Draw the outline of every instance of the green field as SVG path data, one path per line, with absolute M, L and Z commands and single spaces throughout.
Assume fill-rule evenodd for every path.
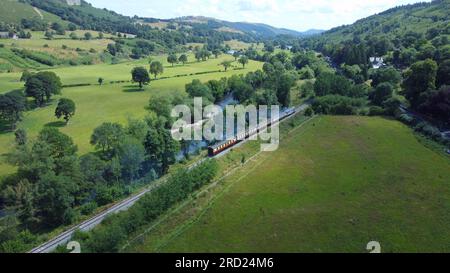
M 107 38 L 112 35 L 105 35 L 105 39 L 97 39 L 98 35 L 98 32 L 92 31 L 80 31 L 74 31 L 79 39 L 80 40 L 75 40 L 68 38 L 72 31 L 67 31 L 65 35 L 54 35 L 54 39 L 49 40 L 44 37 L 44 32 L 36 31 L 31 32 L 33 38 L 29 39 L 17 39 L 19 40 L 9 39 L 1 40 L 0 42 L 6 46 L 45 52 L 52 54 L 59 57 L 76 57 L 77 55 L 76 49 L 78 48 L 87 51 L 94 49 L 97 51 L 101 51 L 105 50 L 108 44 L 114 42 Z M 90 32 L 93 36 L 93 40 L 81 40 L 84 36 L 84 32 Z M 67 49 L 62 49 L 63 45 L 67 46 Z M 44 45 L 48 45 L 45 48 Z
M 154 226 L 147 235 L 136 240 L 126 251 L 137 252 L 341 252 L 367 252 L 366 246 L 369 241 L 380 241 L 383 252 L 450 252 L 450 159 L 431 150 L 421 144 L 408 127 L 398 122 L 381 118 L 320 116 L 293 130 L 282 139 L 280 149 L 273 153 L 262 153 L 213 188 L 206 190 L 189 205 L 176 210 L 158 225 Z M 238 155 L 250 145 L 245 145 L 230 154 Z M 227 156 L 219 160 L 222 165 L 228 160 Z
M 77 61 L 89 59 L 93 63 L 101 63 L 106 62 L 100 57 L 106 49 L 108 44 L 115 42 L 110 39 L 113 35 L 105 33 L 102 39 L 98 39 L 99 32 L 95 31 L 77 30 L 75 31 L 66 31 L 65 35 L 54 35 L 52 40 L 48 40 L 44 35 L 45 31 L 31 31 L 32 39 L 1 39 L 0 43 L 3 47 L 0 47 L 0 72 L 15 72 L 33 69 L 47 69 L 51 67 L 28 58 L 24 58 L 13 52 L 14 49 L 24 49 L 36 53 L 44 54 L 66 65 L 71 61 L 77 63 Z M 90 40 L 84 40 L 84 33 L 90 32 L 93 38 Z M 76 33 L 78 39 L 71 39 L 70 36 L 72 33 Z
M 224 55 L 216 59 L 211 59 L 205 62 L 196 63 L 190 56 L 190 63 L 173 67 L 166 62 L 167 56 L 159 56 L 152 59 L 164 61 L 165 69 L 164 74 L 158 77 L 173 77 L 160 80 L 152 81 L 150 85 L 145 87 L 145 91 L 136 91 L 136 84 L 128 83 L 110 84 L 111 81 L 129 81 L 131 77 L 130 71 L 133 67 L 142 65 L 148 67 L 148 61 L 144 60 L 113 65 L 107 64 L 61 68 L 51 70 L 61 77 L 63 85 L 85 83 L 90 83 L 95 85 L 83 87 L 64 88 L 61 96 L 55 96 L 51 105 L 31 111 L 25 113 L 23 121 L 17 127 L 27 129 L 29 136 L 34 137 L 45 126 L 61 126 L 54 114 L 55 109 L 58 98 L 63 97 L 70 98 L 76 103 L 77 113 L 67 126 L 60 127 L 61 131 L 72 137 L 79 148 L 80 155 L 92 151 L 93 147 L 89 144 L 90 136 L 95 128 L 103 122 L 126 122 L 127 117 L 142 118 L 147 112 L 145 108 L 151 96 L 156 96 L 160 95 L 169 96 L 179 93 L 184 93 L 185 84 L 195 79 L 206 81 L 212 79 L 218 79 L 236 74 L 244 74 L 262 67 L 262 63 L 252 61 L 243 69 L 235 63 L 235 69 L 230 69 L 226 72 L 215 72 L 223 69 L 219 64 L 226 59 L 233 60 L 231 56 Z M 23 87 L 23 83 L 19 83 L 20 73 L 0 74 L 0 93 Z M 0 155 L 4 156 L 10 151 L 14 144 L 14 137 L 13 133 L 0 132 Z M 10 173 L 15 169 L 4 163 L 0 163 L 0 176 Z M 100 86 L 96 83 L 99 77 L 103 77 L 106 85 Z M 189 75 L 203 72 L 214 72 L 201 75 Z M 177 75 L 184 75 L 181 77 L 174 77 Z

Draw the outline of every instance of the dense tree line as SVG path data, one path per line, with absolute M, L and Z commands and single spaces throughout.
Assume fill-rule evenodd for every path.
M 170 113 L 172 102 L 164 98 L 152 98 L 148 106 L 149 114 L 145 120 L 129 120 L 127 126 L 114 123 L 104 123 L 92 132 L 91 143 L 98 152 L 78 157 L 77 148 L 70 137 L 60 132 L 55 128 L 45 127 L 35 139 L 28 141 L 26 132 L 22 129 L 16 131 L 16 148 L 8 157 L 8 162 L 18 167 L 17 173 L 5 178 L 1 185 L 0 208 L 11 212 L 7 225 L 2 223 L 0 231 L 0 251 L 24 251 L 36 239 L 34 234 L 42 230 L 70 224 L 76 221 L 82 215 L 89 215 L 99 206 L 106 205 L 129 194 L 132 188 L 141 183 L 148 183 L 168 172 L 169 166 L 176 162 L 176 156 L 179 151 L 179 143 L 173 140 L 170 133 L 171 120 Z M 74 112 L 74 104 L 69 100 L 61 98 L 55 113 L 70 119 Z M 1 96 L 16 96 L 16 93 Z M 24 238 L 17 234 L 23 234 Z
M 340 75 L 344 76 L 356 84 L 370 83 L 368 97 L 370 112 L 400 116 L 402 114 L 398 108 L 402 103 L 399 96 L 404 96 L 412 109 L 428 118 L 438 126 L 445 128 L 450 124 L 446 111 L 449 107 L 447 87 L 450 83 L 450 48 L 449 44 L 450 26 L 448 22 L 449 1 L 433 1 L 429 3 L 422 3 L 398 7 L 358 21 L 352 25 L 339 27 L 326 32 L 322 35 L 302 40 L 299 45 L 308 48 L 312 48 L 328 56 Z M 323 95 L 323 89 L 335 90 L 331 93 L 353 97 L 343 93 L 342 90 L 351 90 L 342 78 L 336 78 L 341 84 L 325 86 L 319 77 L 315 87 L 322 86 L 316 95 Z M 383 57 L 384 63 L 381 68 L 372 69 L 368 57 Z M 426 28 L 414 28 L 418 24 L 426 25 Z M 401 16 L 402 20 L 397 20 Z
M 119 252 L 128 237 L 142 227 L 151 223 L 173 206 L 189 197 L 189 195 L 212 181 L 216 175 L 217 171 L 217 163 L 213 160 L 209 160 L 189 170 L 181 170 L 170 176 L 168 180 L 160 186 L 146 195 L 127 211 L 110 217 L 92 231 L 88 233 L 76 233 L 73 239 L 80 242 L 85 253 L 90 253 Z
M 216 80 L 212 80 L 206 83 L 202 83 L 197 79 L 186 85 L 186 92 L 192 97 L 202 97 L 210 102 L 219 102 L 228 94 L 232 94 L 235 100 L 243 104 L 255 103 L 259 105 L 268 105 L 279 104 L 286 107 L 290 105 L 291 94 L 291 90 L 295 85 L 299 77 L 291 63 L 290 59 L 280 55 L 271 59 L 270 62 L 265 63 L 262 70 L 258 70 L 254 72 L 250 72 L 245 75 L 234 75 L 227 79 Z M 248 60 L 243 61 L 245 64 Z

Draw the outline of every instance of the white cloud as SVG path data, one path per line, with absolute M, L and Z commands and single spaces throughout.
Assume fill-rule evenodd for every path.
M 271 25 L 299 30 L 306 30 L 312 28 L 327 29 L 344 24 L 350 24 L 357 20 L 399 5 L 417 2 L 420 0 L 301 0 L 168 0 L 160 1 L 128 0 L 125 6 L 122 0 L 89 0 L 96 6 L 109 8 L 123 14 L 169 18 L 192 15 L 198 15 L 233 21 L 244 21 L 266 23 Z

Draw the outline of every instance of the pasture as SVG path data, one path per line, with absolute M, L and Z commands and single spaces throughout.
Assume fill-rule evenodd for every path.
M 147 112 L 145 108 L 152 96 L 171 96 L 178 93 L 184 94 L 185 84 L 197 79 L 204 81 L 229 77 L 234 74 L 244 74 L 262 67 L 262 63 L 251 62 L 244 68 L 235 62 L 235 69 L 231 68 L 226 72 L 222 72 L 223 68 L 219 64 L 225 60 L 233 60 L 233 56 L 223 55 L 217 59 L 213 58 L 205 62 L 196 63 L 191 55 L 186 65 L 177 65 L 173 67 L 166 61 L 167 56 L 156 56 L 152 59 L 162 61 L 165 67 L 165 72 L 157 77 L 170 77 L 153 81 L 141 91 L 136 89 L 137 85 L 130 82 L 116 83 L 110 82 L 125 81 L 130 81 L 132 68 L 138 66 L 149 67 L 147 59 L 134 62 L 128 62 L 114 65 L 106 64 L 60 68 L 51 70 L 61 77 L 63 85 L 83 84 L 87 83 L 93 85 L 80 87 L 63 88 L 61 96 L 54 96 L 51 104 L 45 107 L 25 112 L 23 121 L 18 124 L 18 128 L 24 128 L 32 139 L 45 126 L 54 126 L 73 138 L 79 149 L 79 155 L 92 151 L 93 147 L 89 144 L 90 136 L 95 128 L 104 122 L 116 122 L 125 123 L 128 117 L 135 118 L 143 118 Z M 76 114 L 67 126 L 55 118 L 54 113 L 57 102 L 60 97 L 73 99 L 76 104 Z M 23 83 L 18 81 L 22 73 L 0 74 L 0 93 L 23 87 Z M 0 134 L 0 154 L 3 158 L 14 147 L 14 133 L 3 131 Z M 0 176 L 11 173 L 15 169 L 3 162 L 0 165 Z M 99 77 L 104 78 L 105 85 L 99 86 L 97 82 Z M 193 75 L 196 73 L 206 73 L 199 75 Z
M 145 235 L 136 240 L 124 251 L 139 252 L 313 252 L 348 252 L 367 253 L 366 246 L 369 241 L 380 241 L 383 252 L 448 252 L 450 244 L 450 178 L 450 159 L 431 150 L 421 144 L 408 127 L 398 122 L 377 117 L 347 117 L 325 116 L 316 118 L 282 136 L 280 149 L 272 153 L 262 153 L 222 181 L 214 188 L 209 188 L 195 198 L 186 206 L 176 209 Z M 233 156 L 238 157 L 254 144 L 249 143 L 218 160 L 223 165 Z
M 94 31 L 89 31 L 93 36 L 93 40 L 85 40 L 79 39 L 75 40 L 68 38 L 71 32 L 67 30 L 66 35 L 54 35 L 54 39 L 49 40 L 44 37 L 44 32 L 32 31 L 32 39 L 17 39 L 19 40 L 9 39 L 1 40 L 1 43 L 7 46 L 17 48 L 46 52 L 54 55 L 58 57 L 66 57 L 70 54 L 75 55 L 77 48 L 87 51 L 93 49 L 100 52 L 106 49 L 107 45 L 114 42 L 106 37 L 111 36 L 105 34 L 105 38 L 101 39 L 97 39 L 99 33 Z M 79 38 L 84 38 L 85 31 L 79 30 L 75 32 Z M 67 49 L 63 49 L 63 45 L 67 47 Z

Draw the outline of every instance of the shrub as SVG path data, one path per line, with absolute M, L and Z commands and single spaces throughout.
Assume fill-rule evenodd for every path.
M 312 108 L 310 107 L 309 107 L 305 110 L 305 114 L 306 116 L 310 116 L 314 115 L 314 112 Z
M 369 116 L 379 116 L 384 115 L 385 112 L 384 109 L 378 106 L 371 106 L 369 109 Z
M 95 202 L 90 202 L 85 204 L 80 207 L 80 210 L 83 215 L 88 215 L 95 211 L 97 208 L 97 203 Z
M 51 55 L 48 54 L 43 52 L 34 51 L 26 50 L 22 50 L 14 48 L 12 49 L 11 49 L 15 54 L 23 58 L 27 58 L 46 65 L 50 66 L 54 66 L 58 64 L 59 63 L 58 59 L 57 59 Z
M 414 122 L 414 118 L 410 116 L 407 114 L 401 114 L 398 118 L 400 121 L 408 125 L 412 125 Z
M 361 116 L 365 116 L 369 115 L 369 110 L 367 109 L 361 109 L 358 114 Z
M 65 225 L 69 225 L 77 221 L 78 220 L 80 215 L 79 214 L 76 210 L 72 208 L 68 208 L 64 213 L 63 218 L 63 222 Z
M 315 113 L 322 114 L 352 115 L 356 113 L 356 108 L 364 105 L 366 100 L 359 98 L 352 98 L 343 96 L 335 95 L 328 95 L 321 97 L 317 97 L 312 104 L 312 107 Z

